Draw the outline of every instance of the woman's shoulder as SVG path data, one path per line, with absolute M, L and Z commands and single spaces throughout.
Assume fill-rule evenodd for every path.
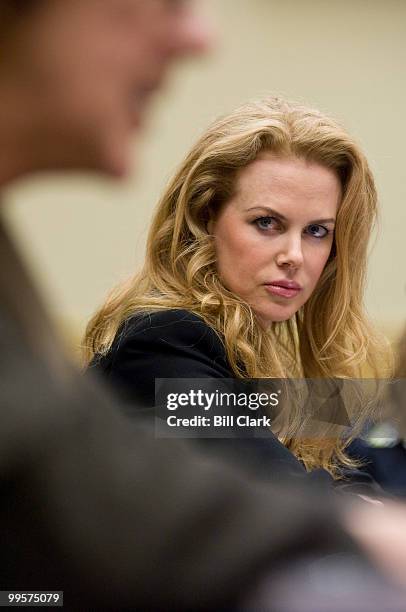
M 215 330 L 211 327 L 198 315 L 190 311 L 183 309 L 166 309 L 157 311 L 137 313 L 125 321 L 119 330 L 112 348 L 116 345 L 116 348 L 131 340 L 137 340 L 141 342 L 146 339 L 151 342 L 158 341 L 166 342 L 175 341 L 180 344 L 190 345 L 194 343 L 207 343 L 223 348 L 223 344 Z
M 205 378 L 232 377 L 232 372 L 227 361 L 225 348 L 217 333 L 197 315 L 186 310 L 176 309 L 137 314 L 125 321 L 118 333 L 108 354 L 94 359 L 90 367 L 107 378 L 130 399 L 136 399 L 148 406 L 153 405 L 155 378 Z
M 96 357 L 91 364 L 108 373 L 124 366 L 142 368 L 172 372 L 186 372 L 191 369 L 192 364 L 203 363 L 212 367 L 219 368 L 222 376 L 230 376 L 231 372 L 227 361 L 225 347 L 217 332 L 198 315 L 185 309 L 166 309 L 157 311 L 137 313 L 126 320 L 118 331 L 109 352 L 102 357 Z
M 122 327 L 122 333 L 126 334 L 150 332 L 159 332 L 163 328 L 175 326 L 180 329 L 184 328 L 189 329 L 191 324 L 194 327 L 211 329 L 205 322 L 202 317 L 186 309 L 172 309 L 168 308 L 154 311 L 138 312 L 133 315 L 125 321 Z

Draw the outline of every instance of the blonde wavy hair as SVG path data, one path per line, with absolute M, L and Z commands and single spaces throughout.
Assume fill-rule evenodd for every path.
M 361 377 L 367 363 L 370 374 L 377 375 L 382 363 L 382 341 L 368 323 L 363 307 L 363 299 L 369 240 L 377 210 L 377 196 L 373 178 L 366 159 L 356 143 L 337 122 L 318 111 L 278 98 L 273 97 L 247 104 L 212 124 L 191 150 L 168 185 L 159 203 L 150 229 L 145 263 L 141 272 L 116 288 L 89 322 L 84 341 L 86 363 L 108 352 L 121 325 L 136 313 L 145 313 L 165 309 L 185 309 L 199 315 L 222 339 L 231 369 L 236 377 L 261 378 L 300 378 Z M 305 305 L 289 320 L 272 324 L 267 331 L 260 326 L 251 307 L 224 286 L 217 272 L 214 241 L 207 228 L 208 221 L 233 195 L 239 170 L 254 161 L 262 151 L 269 151 L 281 157 L 297 157 L 319 163 L 335 171 L 342 184 L 342 197 L 337 216 L 333 249 L 315 291 Z M 298 436 L 306 416 L 298 405 L 288 416 L 283 441 L 309 469 L 321 466 L 336 474 L 339 465 L 348 463 L 344 450 L 346 443 L 335 438 L 311 440 Z M 360 426 L 370 413 L 367 405 L 356 415 Z

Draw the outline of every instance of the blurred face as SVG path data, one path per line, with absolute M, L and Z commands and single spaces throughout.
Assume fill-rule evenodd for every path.
M 336 215 L 341 196 L 340 182 L 335 172 L 319 164 L 296 158 L 279 158 L 265 152 L 248 166 L 241 170 L 237 178 L 235 195 L 222 208 L 216 218 L 209 225 L 209 230 L 214 234 L 219 274 L 225 286 L 251 305 L 264 328 L 273 322 L 286 320 L 293 316 L 312 295 L 329 257 L 332 248 Z
M 37 8 L 18 23 L 13 42 L 12 67 L 20 96 L 25 102 L 25 113 L 36 143 L 39 166 L 92 168 L 116 175 L 124 174 L 127 169 L 129 140 L 133 131 L 139 128 L 152 95 L 164 82 L 169 66 L 178 58 L 203 51 L 208 41 L 208 34 L 205 23 L 196 14 L 191 0 L 39 0 Z

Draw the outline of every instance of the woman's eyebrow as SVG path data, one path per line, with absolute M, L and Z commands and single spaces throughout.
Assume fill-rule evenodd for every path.
M 287 221 L 287 218 L 283 215 L 274 209 L 269 208 L 271 207 L 265 206 L 257 206 L 246 209 L 249 211 L 260 210 L 264 210 L 271 216 L 275 216 L 282 220 L 283 221 Z
M 335 218 L 328 218 L 326 219 L 317 219 L 309 222 L 309 224 L 326 224 L 330 223 L 335 224 L 336 220 Z

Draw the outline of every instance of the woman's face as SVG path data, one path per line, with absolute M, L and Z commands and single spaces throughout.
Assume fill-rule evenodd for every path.
M 221 209 L 218 215 L 209 223 L 209 230 L 214 236 L 217 255 L 218 272 L 225 286 L 252 306 L 262 325 L 267 326 L 272 322 L 288 320 L 302 307 L 312 294 L 330 255 L 338 206 L 342 195 L 339 178 L 334 171 L 322 165 L 302 159 L 278 157 L 270 153 L 263 153 L 252 163 L 241 170 L 237 177 L 235 194 Z

